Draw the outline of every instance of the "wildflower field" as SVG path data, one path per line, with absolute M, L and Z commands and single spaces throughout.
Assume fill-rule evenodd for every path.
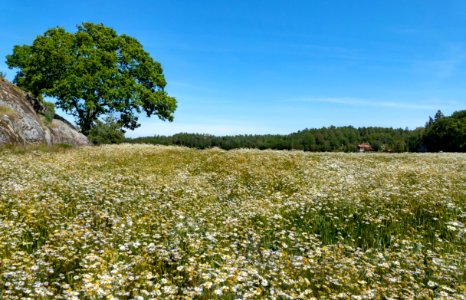
M 219 150 L 196 150 L 184 148 L 143 145 L 119 145 L 51 151 L 26 151 L 22 154 L 9 149 L 0 150 L 0 298 L 11 299 L 29 298 L 34 299 L 129 299 L 310 299 L 314 298 L 353 299 L 417 298 L 464 299 L 466 291 L 466 154 L 375 154 L 307 153 L 295 151 Z

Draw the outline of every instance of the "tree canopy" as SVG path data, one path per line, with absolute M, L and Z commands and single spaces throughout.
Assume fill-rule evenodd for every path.
M 168 95 L 164 90 L 166 83 L 161 65 L 150 56 L 136 39 L 127 35 L 118 35 L 115 30 L 102 24 L 84 23 L 77 26 L 77 33 L 70 33 L 61 27 L 53 28 L 38 36 L 31 45 L 15 46 L 12 54 L 7 56 L 8 67 L 19 69 L 14 80 L 17 85 L 37 96 L 55 97 L 57 107 L 74 116 L 83 133 L 88 134 L 91 128 L 95 126 L 98 118 L 111 114 L 122 128 L 133 129 L 139 127 L 138 114 L 144 112 L 149 116 L 156 115 L 162 120 L 173 121 L 173 114 L 177 106 L 175 98 Z
M 451 116 L 445 117 L 439 110 L 435 116 L 434 121 L 427 124 L 424 137 L 424 141 L 429 151 L 466 152 L 466 110 L 454 112 Z
M 160 136 L 142 137 L 125 140 L 130 143 L 147 143 L 167 145 L 178 145 L 202 149 L 213 147 L 218 147 L 223 149 L 250 148 L 283 150 L 290 149 L 319 152 L 325 151 L 353 152 L 358 151 L 358 144 L 367 143 L 376 151 L 385 152 L 423 152 L 427 151 L 434 152 L 443 151 L 466 152 L 466 110 L 454 112 L 451 116 L 445 116 L 440 110 L 435 114 L 434 118 L 430 117 L 425 127 L 419 127 L 413 130 L 376 127 L 369 127 L 355 128 L 351 126 L 339 127 L 331 126 L 318 129 L 306 129 L 286 135 L 251 135 L 217 136 L 202 134 L 181 133 L 170 136 Z
M 177 145 L 197 148 L 201 149 L 213 147 L 218 147 L 227 150 L 241 148 L 274 149 L 277 150 L 288 150 L 292 149 L 317 152 L 333 151 L 344 152 L 353 152 L 358 151 L 358 144 L 365 143 L 369 143 L 375 151 L 388 152 L 423 151 L 421 140 L 423 129 L 421 128 L 414 130 L 373 127 L 355 128 L 351 126 L 339 127 L 331 127 L 316 129 L 306 129 L 286 135 L 247 135 L 225 136 L 217 136 L 202 134 L 181 133 L 170 136 L 160 136 L 142 137 L 130 139 L 126 139 L 125 142 L 134 143 L 147 143 L 167 145 Z

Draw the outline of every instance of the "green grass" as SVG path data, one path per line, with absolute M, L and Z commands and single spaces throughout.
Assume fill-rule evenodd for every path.
M 5 144 L 0 146 L 0 154 L 12 154 L 17 155 L 27 154 L 50 153 L 54 153 L 65 152 L 74 148 L 73 146 L 66 144 L 59 144 L 49 145 L 39 144 L 17 145 Z
M 6 115 L 10 118 L 16 118 L 17 116 L 17 114 L 15 110 L 7 106 L 1 105 L 0 106 L 0 115 Z

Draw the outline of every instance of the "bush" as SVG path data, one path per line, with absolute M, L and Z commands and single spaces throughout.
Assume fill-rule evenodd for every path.
M 97 119 L 95 126 L 89 131 L 88 138 L 90 142 L 96 145 L 107 144 L 117 144 L 121 143 L 124 139 L 124 132 L 121 128 L 121 125 L 115 121 L 114 117 L 107 117 L 104 122 Z
M 55 104 L 51 102 L 43 101 L 42 102 L 42 103 L 45 107 L 45 111 L 42 112 L 45 118 L 48 122 L 52 122 L 53 119 L 55 115 Z

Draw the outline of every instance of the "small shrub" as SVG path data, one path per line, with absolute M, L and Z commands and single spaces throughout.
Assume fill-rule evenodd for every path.
M 42 102 L 42 103 L 45 107 L 46 108 L 44 112 L 42 112 L 42 113 L 47 121 L 48 122 L 52 122 L 53 119 L 55 115 L 55 104 L 51 102 L 43 101 Z
M 121 128 L 120 124 L 117 123 L 113 117 L 107 117 L 104 122 L 99 120 L 96 121 L 96 125 L 89 131 L 88 137 L 89 141 L 96 145 L 107 144 L 118 144 L 123 142 L 124 138 L 124 133 Z

